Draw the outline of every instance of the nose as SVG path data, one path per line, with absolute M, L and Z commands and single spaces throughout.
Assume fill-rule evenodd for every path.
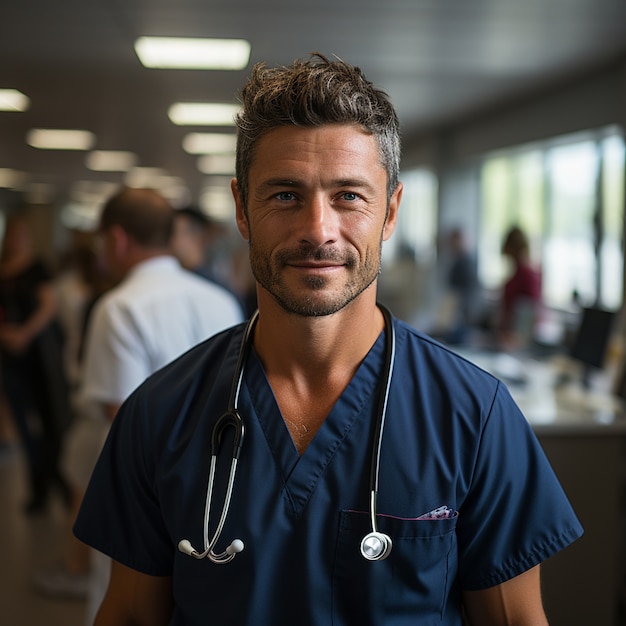
M 335 242 L 337 239 L 339 217 L 337 212 L 332 206 L 328 199 L 322 194 L 315 194 L 305 202 L 299 214 L 299 238 L 301 243 L 307 243 L 316 247 Z

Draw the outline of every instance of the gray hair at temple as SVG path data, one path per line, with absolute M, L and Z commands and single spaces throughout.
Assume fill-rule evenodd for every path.
M 387 173 L 387 196 L 389 200 L 398 183 L 400 156 L 400 143 L 399 120 L 387 94 L 368 81 L 361 70 L 338 59 L 332 61 L 318 53 L 313 53 L 309 59 L 293 61 L 292 65 L 269 68 L 261 62 L 254 66 L 248 81 L 241 90 L 240 97 L 243 107 L 236 119 L 238 130 L 236 166 L 236 174 L 239 192 L 245 209 L 247 205 L 249 171 L 254 158 L 257 142 L 268 132 L 278 127 L 292 125 L 303 127 L 316 127 L 329 124 L 356 124 L 376 138 L 380 150 L 381 162 Z

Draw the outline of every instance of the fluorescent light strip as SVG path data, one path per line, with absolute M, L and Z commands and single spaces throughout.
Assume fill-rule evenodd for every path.
M 160 37 L 141 37 L 136 40 L 134 47 L 136 54 L 143 65 L 148 68 L 241 70 L 247 66 L 250 55 L 250 43 L 241 39 L 216 39 L 194 38 Z
M 84 180 L 78 180 L 72 186 L 70 192 L 70 196 L 72 200 L 80 204 L 101 204 L 104 200 L 115 192 L 119 187 L 118 183 L 102 181 Z
M 164 169 L 156 167 L 134 167 L 126 173 L 125 184 L 130 187 L 151 187 L 158 188 L 160 179 L 167 175 L 167 173 Z
M 125 151 L 111 151 L 97 150 L 89 153 L 86 158 L 86 167 L 93 171 L 123 172 L 127 171 L 133 167 L 137 161 L 137 155 L 131 152 Z
M 231 153 L 235 152 L 237 139 L 235 135 L 231 134 L 217 133 L 190 133 L 183 138 L 183 149 L 190 154 L 216 154 Z
M 170 108 L 168 112 L 169 119 L 176 125 L 215 125 L 219 126 L 234 125 L 234 117 L 240 110 L 240 106 L 235 104 L 211 103 L 175 103 Z
M 89 131 L 79 130 L 47 129 L 32 129 L 28 132 L 26 140 L 31 147 L 42 149 L 61 150 L 89 150 L 95 144 L 95 135 Z
M 0 89 L 0 111 L 14 111 L 21 112 L 26 110 L 30 104 L 30 100 L 26 95 L 15 89 Z
M 15 189 L 21 188 L 27 179 L 27 173 L 8 168 L 0 168 L 0 188 Z
M 198 170 L 204 174 L 211 175 L 221 174 L 224 175 L 230 175 L 235 173 L 235 155 L 206 155 L 199 158 L 197 164 Z

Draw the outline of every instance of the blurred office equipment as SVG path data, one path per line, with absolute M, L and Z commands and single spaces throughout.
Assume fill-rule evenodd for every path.
M 585 388 L 590 388 L 590 377 L 594 369 L 598 370 L 604 367 L 607 351 L 613 328 L 613 323 L 615 316 L 615 312 L 596 307 L 585 307 L 582 311 L 580 323 L 569 351 L 569 357 L 582 364 L 582 375 L 581 382 Z

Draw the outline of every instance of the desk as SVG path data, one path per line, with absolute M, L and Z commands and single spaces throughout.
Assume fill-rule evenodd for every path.
M 573 364 L 559 359 L 549 361 L 515 360 L 505 355 L 465 352 L 461 355 L 503 379 L 509 378 L 508 388 L 536 433 L 585 530 L 583 537 L 566 549 L 548 560 L 542 567 L 542 586 L 546 610 L 551 626 L 618 626 L 618 609 L 623 595 L 625 543 L 624 503 L 626 467 L 626 415 L 623 402 L 609 393 L 611 378 L 601 373 L 592 379 L 590 389 L 585 389 L 578 383 L 581 379 Z M 558 384 L 564 374 L 572 377 L 567 383 Z

